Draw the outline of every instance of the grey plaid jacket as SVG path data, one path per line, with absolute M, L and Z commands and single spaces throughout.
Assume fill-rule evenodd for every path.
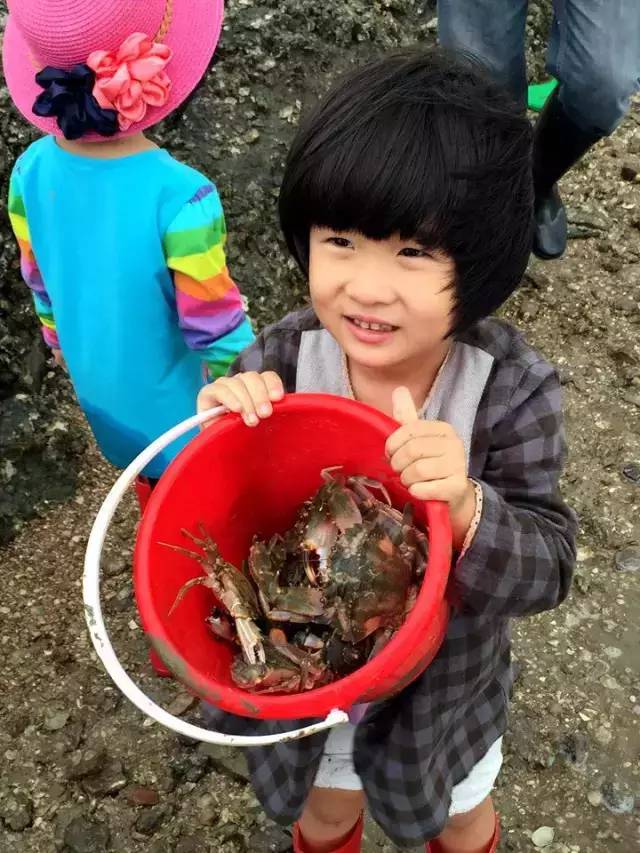
M 510 619 L 556 607 L 568 593 L 575 556 L 576 518 L 558 494 L 558 482 L 565 456 L 559 380 L 554 370 L 510 325 L 491 319 L 480 322 L 455 342 L 488 365 L 477 387 L 458 388 L 461 394 L 475 393 L 468 451 L 470 476 L 480 483 L 483 493 L 482 517 L 470 547 L 452 570 L 451 594 L 453 610 L 445 642 L 427 672 L 395 698 L 371 706 L 356 730 L 353 761 L 363 784 L 371 814 L 398 846 L 415 846 L 438 835 L 447 821 L 452 787 L 463 779 L 505 729 L 508 698 L 512 684 L 510 661 Z M 267 813 L 283 824 L 298 819 L 318 768 L 327 734 L 321 733 L 310 738 L 247 751 L 253 786 Z M 280 375 L 288 392 L 300 390 L 298 363 L 304 333 L 322 329 L 311 309 L 292 314 L 262 332 L 252 346 L 241 354 L 230 372 L 273 370 Z M 209 708 L 204 716 L 213 727 L 237 734 L 263 734 L 297 727 L 304 721 L 260 722 L 234 717 Z

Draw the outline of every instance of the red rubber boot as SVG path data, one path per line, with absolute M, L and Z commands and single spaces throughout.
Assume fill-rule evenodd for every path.
M 141 516 L 143 514 L 153 489 L 153 486 L 146 477 L 138 476 L 135 481 L 134 486 L 135 491 L 138 502 Z
M 496 853 L 500 839 L 500 825 L 498 816 L 496 814 L 496 821 L 494 834 L 488 845 L 482 851 L 478 850 L 478 853 Z M 429 842 L 426 846 L 426 853 L 442 853 L 441 847 L 436 840 Z
M 360 853 L 364 822 L 362 815 L 349 835 L 341 844 L 340 846 L 331 851 L 331 853 Z M 294 853 L 315 853 L 314 848 L 307 845 L 303 837 L 298 824 L 296 822 L 293 829 L 293 847 Z

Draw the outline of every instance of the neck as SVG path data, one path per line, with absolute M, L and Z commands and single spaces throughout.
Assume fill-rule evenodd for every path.
M 431 390 L 439 370 L 452 344 L 447 340 L 435 351 L 427 357 L 422 356 L 411 363 L 404 363 L 387 368 L 369 367 L 347 361 L 349 376 L 354 395 L 357 400 L 371 405 L 389 415 L 393 414 L 392 398 L 393 390 L 402 385 L 409 389 L 417 409 L 421 408 Z
M 114 159 L 132 155 L 159 147 L 142 133 L 138 133 L 114 140 L 107 139 L 99 142 L 89 141 L 84 142 L 62 138 L 56 138 L 57 145 L 64 150 L 75 155 L 98 159 Z

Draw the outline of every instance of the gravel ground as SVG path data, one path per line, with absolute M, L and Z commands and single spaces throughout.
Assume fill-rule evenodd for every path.
M 551 853 L 625 853 L 638 848 L 640 681 L 638 670 L 638 624 L 640 606 L 640 112 L 634 111 L 611 140 L 602 143 L 563 183 L 574 237 L 564 260 L 532 264 L 521 289 L 504 312 L 562 370 L 571 456 L 563 488 L 581 516 L 579 563 L 574 591 L 562 609 L 517 623 L 514 642 L 519 671 L 497 800 L 504 826 L 503 851 L 547 850 Z M 90 523 L 116 474 L 99 457 L 72 402 L 65 380 L 40 367 L 41 386 L 19 388 L 24 404 L 43 407 L 43 395 L 54 389 L 55 412 L 73 436 L 72 459 L 78 470 L 76 494 L 58 505 L 41 503 L 39 517 L 23 524 L 16 538 L 0 552 L 3 592 L 0 608 L 0 694 L 0 853 L 48 853 L 52 851 L 183 853 L 190 851 L 287 851 L 291 836 L 265 819 L 248 785 L 241 754 L 184 742 L 145 720 L 113 687 L 90 649 L 80 602 L 82 560 Z M 229 4 L 225 34 L 214 72 L 187 111 L 158 131 L 164 144 L 216 178 L 225 204 L 231 235 L 230 262 L 259 326 L 302 301 L 305 287 L 284 255 L 275 223 L 275 200 L 284 154 L 301 109 L 341 69 L 396 43 L 433 40 L 433 8 L 415 0 L 351 0 L 318 6 L 304 0 L 256 3 L 238 0 Z M 197 711 L 175 684 L 152 677 L 132 598 L 130 556 L 138 516 L 130 500 L 118 515 L 104 561 L 106 611 L 118 654 L 146 691 L 175 712 L 190 717 Z M 20 120 L 9 112 L 2 120 L 1 175 L 29 137 Z M 534 69 L 541 68 L 540 47 L 548 17 L 547 3 L 533 3 L 531 23 Z M 14 251 L 5 246 L 1 297 L 18 293 Z M 35 326 L 13 300 L 22 360 L 25 339 L 35 340 Z M 367 853 L 395 850 L 370 826 L 365 846 Z M 3 422 L 16 396 L 1 397 Z M 66 497 L 53 491 L 52 503 Z

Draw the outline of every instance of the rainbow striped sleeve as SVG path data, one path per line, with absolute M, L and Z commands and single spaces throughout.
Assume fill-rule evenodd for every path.
M 187 346 L 200 353 L 213 379 L 224 375 L 239 353 L 255 340 L 251 325 L 245 314 L 241 294 L 229 274 L 225 257 L 226 227 L 220 199 L 214 186 L 210 184 L 202 187 L 180 211 L 169 227 L 164 237 L 164 248 L 167 265 L 173 272 L 179 321 Z
M 21 188 L 19 174 L 19 167 L 15 167 L 10 180 L 8 210 L 12 228 L 20 248 L 21 268 L 22 277 L 32 292 L 36 312 L 40 321 L 45 342 L 53 349 L 60 349 L 51 302 L 45 286 L 32 249 L 31 240 Z

